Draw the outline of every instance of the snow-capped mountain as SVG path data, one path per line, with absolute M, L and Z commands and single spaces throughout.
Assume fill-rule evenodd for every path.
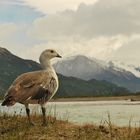
M 121 95 L 126 95 L 130 94 L 128 90 L 127 89 L 123 87 L 119 87 L 116 85 L 106 81 L 102 81 L 94 80 L 95 79 L 88 81 L 83 80 L 73 77 L 66 77 L 62 75 L 58 74 L 60 85 L 57 94 L 56 93 L 55 97 L 89 97 L 98 96 Z M 0 97 L 2 97 L 5 93 L 8 88 L 11 84 L 14 79 L 19 75 L 25 72 L 40 70 L 41 68 L 40 64 L 37 63 L 37 62 L 30 60 L 25 60 L 13 54 L 6 49 L 0 47 L 0 91 Z
M 140 90 L 140 78 L 136 77 L 133 73 L 117 66 L 112 62 L 111 61 L 107 63 L 108 62 L 101 61 L 93 58 L 89 58 L 85 56 L 79 55 L 71 57 L 68 58 L 58 62 L 54 65 L 57 72 L 62 74 L 66 76 L 76 77 L 81 79 L 88 80 L 94 79 L 101 80 L 105 80 L 113 83 L 119 85 L 117 86 L 122 86 L 128 88 L 129 90 L 136 91 Z
M 70 76 L 75 77 L 86 80 L 94 79 L 92 78 L 94 77 L 98 74 L 99 75 L 103 74 L 105 70 L 103 66 L 102 66 L 97 62 L 93 60 L 86 57 L 86 56 L 79 55 L 77 56 L 70 57 L 64 60 L 58 62 L 54 65 L 57 72 L 62 74 L 66 76 Z
M 129 64 L 118 61 L 111 61 L 108 63 L 113 63 L 113 65 L 117 68 L 125 69 L 126 70 L 132 72 L 135 76 L 140 78 L 140 66 L 136 65 L 138 66 L 131 64 Z

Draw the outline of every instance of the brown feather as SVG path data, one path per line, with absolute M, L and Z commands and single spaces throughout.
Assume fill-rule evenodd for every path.
M 40 99 L 41 101 L 41 97 L 38 95 L 40 91 L 39 92 L 40 87 L 43 87 L 45 93 L 50 95 L 45 95 L 47 98 L 46 97 L 44 101 L 45 103 L 54 91 L 56 84 L 55 78 L 53 78 L 51 74 L 50 74 L 46 71 L 37 71 L 33 72 L 30 72 L 23 74 L 16 78 L 16 79 L 12 84 L 7 92 L 6 97 L 5 95 L 5 100 L 9 101 L 8 100 L 8 98 L 10 98 L 12 99 L 11 103 L 13 100 L 15 104 L 15 102 L 19 102 L 25 104 L 26 102 L 28 103 L 33 102 L 30 100 L 35 100 L 32 98 L 34 97 L 36 96 L 40 97 L 40 98 L 35 98 L 35 99 L 38 104 Z M 13 103 L 11 104 L 12 106 L 13 104 Z M 53 84 L 52 82 L 53 79 Z M 52 85 L 53 87 L 50 86 Z M 45 91 L 46 88 L 46 93 Z M 41 95 L 44 96 L 43 94 Z M 28 99 L 30 98 L 32 99 Z

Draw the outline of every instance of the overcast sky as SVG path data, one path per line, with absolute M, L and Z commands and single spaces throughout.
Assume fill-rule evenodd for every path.
M 48 48 L 52 48 L 57 49 L 58 52 L 65 57 L 80 54 L 105 60 L 117 60 L 122 61 L 127 63 L 140 64 L 140 0 L 56 0 L 0 0 L 0 46 L 5 47 L 17 55 L 24 58 L 29 59 L 38 60 L 39 55 L 41 51 Z

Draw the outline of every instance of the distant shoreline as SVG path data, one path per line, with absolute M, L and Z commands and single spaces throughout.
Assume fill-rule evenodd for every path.
M 128 95 L 130 96 L 116 96 L 102 97 L 80 97 L 66 98 L 59 98 L 51 99 L 51 102 L 71 102 L 86 101 L 116 101 L 114 100 L 118 101 L 123 100 L 136 101 L 140 101 L 140 95 L 130 95 L 132 96 Z
M 123 100 L 130 101 L 140 101 L 140 95 L 129 95 L 127 96 L 106 96 L 102 97 L 104 96 L 96 97 L 71 97 L 67 98 L 69 97 L 65 98 L 54 98 L 49 101 L 51 102 L 77 102 L 84 101 L 82 102 L 87 101 L 119 101 Z M 0 98 L 0 102 L 4 99 Z

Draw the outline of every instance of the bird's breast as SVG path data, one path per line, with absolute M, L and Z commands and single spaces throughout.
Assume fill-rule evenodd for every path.
M 50 91 L 52 95 L 51 95 L 50 99 L 54 96 L 57 91 L 59 86 L 58 77 L 56 75 L 54 78 L 53 76 L 50 82 Z

